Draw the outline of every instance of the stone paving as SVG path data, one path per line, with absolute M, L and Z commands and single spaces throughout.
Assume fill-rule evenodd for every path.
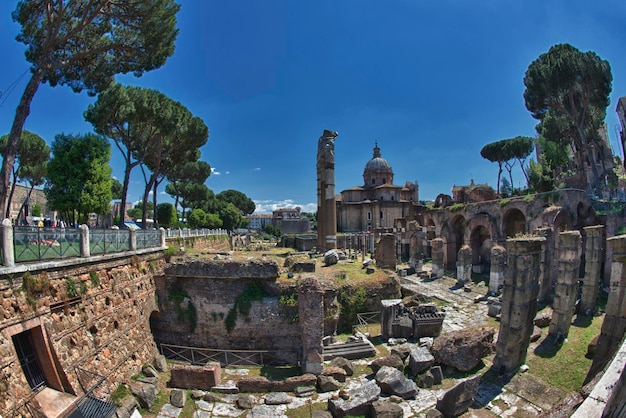
M 491 376 L 481 382 L 474 404 L 462 417 L 467 418 L 506 417 L 524 417 L 535 416 L 549 408 L 564 395 L 559 391 L 525 374 L 502 377 Z M 484 325 L 488 322 L 486 302 L 474 302 L 475 298 L 486 294 L 488 290 L 487 286 L 472 285 L 469 292 L 454 287 L 456 279 L 446 277 L 434 280 L 424 280 L 416 276 L 402 277 L 402 287 L 411 292 L 418 293 L 444 301 L 443 309 L 446 314 L 442 333 L 464 328 Z M 319 393 L 314 401 L 309 398 L 301 398 L 289 396 L 291 402 L 285 405 L 264 405 L 265 394 L 253 395 L 255 402 L 253 409 L 247 411 L 237 408 L 236 403 L 237 395 L 222 395 L 223 402 L 213 403 L 196 399 L 194 418 L 249 417 L 247 418 L 286 417 L 286 410 L 305 406 L 310 402 L 327 402 L 332 393 Z M 403 408 L 405 417 L 425 417 L 427 412 L 435 406 L 438 398 L 446 390 L 434 388 L 430 389 L 420 389 L 415 399 L 402 401 L 399 405 Z M 223 371 L 224 385 L 234 384 L 234 377 L 248 374 L 245 368 L 230 369 L 226 367 Z M 176 418 L 182 410 L 167 404 L 161 410 L 156 418 Z M 347 378 L 345 389 L 350 389 L 364 384 L 370 376 L 361 375 L 354 378 Z M 357 365 L 369 365 L 371 359 L 352 361 Z M 485 363 L 490 363 L 486 358 Z

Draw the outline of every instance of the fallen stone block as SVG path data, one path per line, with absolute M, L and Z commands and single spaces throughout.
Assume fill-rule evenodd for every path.
M 210 363 L 204 366 L 198 366 L 176 365 L 172 366 L 170 371 L 171 375 L 170 377 L 169 386 L 178 388 L 208 390 L 220 384 L 221 374 L 221 368 L 219 363 Z
M 321 375 L 326 376 L 330 376 L 334 378 L 336 380 L 341 383 L 345 383 L 347 375 L 346 371 L 343 368 L 332 366 L 323 369 Z
M 383 366 L 375 375 L 375 381 L 384 393 L 391 395 L 396 395 L 401 397 L 404 399 L 410 399 L 415 397 L 418 391 L 416 383 L 406 377 L 403 373 L 395 368 L 387 366 Z
M 331 360 L 329 364 L 330 366 L 339 367 L 345 370 L 347 376 L 352 376 L 354 372 L 354 367 L 351 361 L 343 357 L 336 357 Z
M 170 404 L 171 404 L 175 407 L 179 408 L 183 408 L 185 405 L 186 397 L 186 393 L 184 390 L 175 388 L 170 393 Z
M 416 376 L 421 373 L 425 370 L 429 369 L 434 363 L 435 359 L 428 349 L 424 347 L 418 347 L 411 350 L 409 357 L 409 363 L 408 367 L 412 376 Z
M 402 408 L 398 404 L 385 400 L 380 399 L 372 403 L 371 408 L 371 418 L 401 418 L 404 416 L 404 412 Z
M 470 407 L 478 390 L 479 383 L 482 375 L 477 375 L 473 377 L 460 382 L 440 396 L 437 402 L 436 409 L 441 412 L 444 416 L 454 417 L 463 413 Z
M 495 348 L 494 339 L 495 329 L 487 327 L 479 327 L 477 328 L 468 328 L 456 331 L 449 332 L 437 338 L 432 347 L 432 353 L 438 363 L 454 367 L 460 371 L 467 372 L 472 370 L 481 363 L 482 358 L 492 353 Z
M 156 401 L 158 393 L 158 387 L 154 384 L 139 382 L 132 382 L 128 385 L 131 392 L 137 399 L 141 407 L 147 409 L 151 409 Z
M 292 402 L 292 398 L 290 396 L 283 392 L 271 392 L 273 393 L 269 393 L 265 396 L 265 400 L 264 400 L 266 405 L 277 405 L 288 404 Z
M 335 391 L 341 387 L 341 384 L 331 376 L 318 375 L 317 378 L 317 386 L 322 393 Z
M 328 409 L 335 418 L 341 418 L 350 415 L 368 415 L 370 412 L 371 404 L 379 398 L 381 390 L 375 381 L 368 381 L 368 382 L 352 390 L 348 391 L 349 399 L 329 399 L 328 404 Z
M 404 361 L 398 356 L 392 354 L 388 356 L 384 357 L 378 358 L 371 362 L 369 366 L 375 374 L 383 367 L 387 366 L 392 367 L 400 371 L 404 371 Z

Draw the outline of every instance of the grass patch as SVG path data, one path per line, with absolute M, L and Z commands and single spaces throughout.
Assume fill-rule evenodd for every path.
M 131 395 L 129 391 L 124 384 L 120 384 L 116 389 L 111 396 L 111 400 L 117 407 L 121 406 L 121 401 L 127 397 Z
M 552 342 L 545 339 L 534 351 L 528 350 L 527 364 L 530 368 L 530 373 L 544 382 L 556 387 L 567 393 L 580 390 L 585 377 L 593 360 L 586 357 L 587 347 L 594 337 L 599 334 L 604 316 L 594 317 L 589 325 L 585 327 L 572 325 L 566 342 L 559 346 Z M 562 373 L 555 373 L 555 371 L 567 371 Z
M 327 401 L 321 402 L 315 402 L 312 400 L 308 400 L 307 405 L 303 405 L 302 407 L 292 409 L 288 409 L 284 412 L 286 416 L 292 418 L 310 418 L 313 411 L 326 411 L 328 406 Z

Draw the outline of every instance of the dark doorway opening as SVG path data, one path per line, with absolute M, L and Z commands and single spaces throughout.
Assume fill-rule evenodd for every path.
M 24 374 L 31 388 L 35 391 L 43 388 L 47 383 L 41 364 L 36 352 L 33 336 L 31 330 L 29 330 L 12 336 L 13 343 Z

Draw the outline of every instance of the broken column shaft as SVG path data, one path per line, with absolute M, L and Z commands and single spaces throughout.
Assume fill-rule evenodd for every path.
M 607 239 L 607 249 L 612 251 L 611 275 L 610 280 L 610 289 L 607 303 L 605 316 L 602 325 L 601 331 L 595 351 L 593 362 L 583 384 L 588 383 L 599 371 L 603 370 L 606 365 L 612 358 L 622 342 L 626 329 L 626 235 L 621 235 Z
M 604 245 L 604 225 L 584 227 L 586 236 L 585 245 L 585 271 L 579 312 L 590 315 L 595 311 L 599 290 L 599 284 L 601 276 Z
M 581 236 L 579 231 L 568 231 L 559 233 L 558 238 L 559 242 L 558 249 L 558 274 L 556 281 L 555 293 L 553 307 L 553 312 L 549 329 L 549 336 L 563 338 L 567 336 L 570 328 L 575 305 L 577 297 L 581 250 Z
M 431 241 L 432 249 L 432 277 L 439 278 L 444 276 L 444 249 L 444 241 L 440 238 L 436 238 Z
M 494 363 L 496 369 L 503 372 L 509 372 L 514 370 L 524 363 L 534 325 L 533 321 L 537 310 L 537 299 L 539 288 L 538 280 L 543 258 L 542 250 L 545 239 L 540 237 L 530 238 L 507 239 L 507 265 L 503 289 L 501 319 Z

